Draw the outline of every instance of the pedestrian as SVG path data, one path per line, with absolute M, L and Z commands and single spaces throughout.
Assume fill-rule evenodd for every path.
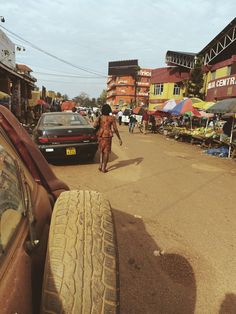
M 151 124 L 151 133 L 156 133 L 156 128 L 157 130 L 156 124 L 156 120 L 154 115 L 150 115 L 150 119 L 149 120 Z
M 149 115 L 148 117 L 147 109 L 145 109 L 143 113 L 142 119 L 143 127 L 143 134 L 144 134 L 146 135 L 148 127 Z
M 99 171 L 101 171 L 105 173 L 108 172 L 107 168 L 107 164 L 109 160 L 109 156 L 111 152 L 111 150 L 113 133 L 114 131 L 119 140 L 119 144 L 122 145 L 122 141 L 118 131 L 116 121 L 114 116 L 110 115 L 112 111 L 110 105 L 106 104 L 102 106 L 101 112 L 101 116 L 98 117 L 95 122 L 94 125 L 95 128 L 98 128 L 97 134 L 98 138 L 100 155 L 100 162 Z
M 132 133 L 133 133 L 135 125 L 136 125 L 137 121 L 137 120 L 134 114 L 131 112 L 131 114 L 129 118 L 129 132 Z
M 118 111 L 118 115 L 117 113 L 118 117 L 119 125 L 122 125 L 122 119 L 123 113 L 121 109 Z

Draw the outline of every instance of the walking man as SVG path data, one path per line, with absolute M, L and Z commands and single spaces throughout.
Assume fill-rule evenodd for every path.
M 119 126 L 120 125 L 122 124 L 122 119 L 123 113 L 121 109 L 120 109 L 117 115 L 118 115 Z
M 143 129 L 143 134 L 145 134 L 146 136 L 148 125 L 149 117 L 147 111 L 147 109 L 145 109 L 145 110 L 142 117 Z

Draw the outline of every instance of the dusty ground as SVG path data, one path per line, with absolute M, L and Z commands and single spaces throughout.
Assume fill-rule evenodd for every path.
M 199 147 L 166 139 L 165 137 L 157 134 L 150 134 L 144 135 L 137 132 L 133 134 L 128 133 L 127 127 L 121 126 L 120 132 L 124 143 L 122 147 L 118 147 L 118 140 L 114 138 L 109 172 L 105 174 L 98 171 L 98 159 L 92 164 L 82 164 L 63 166 L 54 164 L 52 167 L 57 175 L 69 184 L 72 189 L 88 189 L 101 191 L 109 199 L 113 210 L 118 239 L 121 295 L 121 313 L 143 314 L 148 313 L 200 313 L 236 313 L 236 217 L 235 194 L 236 162 L 234 161 L 205 155 Z

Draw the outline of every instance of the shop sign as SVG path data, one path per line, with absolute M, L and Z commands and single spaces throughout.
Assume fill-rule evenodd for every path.
M 151 76 L 151 71 L 141 70 L 137 73 L 141 76 Z
M 231 77 L 226 77 L 212 81 L 209 82 L 207 88 L 208 90 L 213 88 L 217 88 L 219 87 L 235 85 L 236 83 L 236 76 L 229 76 Z

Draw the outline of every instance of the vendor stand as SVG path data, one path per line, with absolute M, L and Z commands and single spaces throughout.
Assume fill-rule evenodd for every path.
M 207 110 L 207 112 L 214 113 L 222 113 L 220 114 L 231 113 L 232 115 L 232 119 L 231 132 L 228 145 L 229 148 L 228 153 L 228 159 L 231 155 L 231 151 L 235 151 L 235 147 L 233 139 L 235 123 L 236 105 L 236 98 L 230 98 L 216 102 L 216 104 L 211 107 Z

